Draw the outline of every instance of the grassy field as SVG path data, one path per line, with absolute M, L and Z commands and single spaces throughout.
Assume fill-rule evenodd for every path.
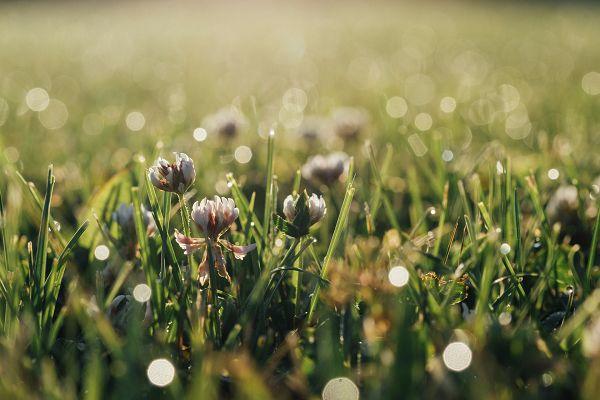
M 600 212 L 600 7 L 429 2 L 422 4 L 337 2 L 293 4 L 236 2 L 135 2 L 96 4 L 41 2 L 0 3 L 0 399 L 118 399 L 141 398 L 240 399 L 537 399 L 596 398 L 600 392 Z

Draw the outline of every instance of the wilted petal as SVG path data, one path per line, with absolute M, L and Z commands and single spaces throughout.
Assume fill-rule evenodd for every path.
M 251 244 L 243 246 L 231 244 L 231 243 L 225 240 L 221 240 L 220 243 L 226 248 L 233 253 L 235 258 L 240 260 L 244 259 L 245 255 L 256 248 L 256 244 Z
M 183 250 L 186 255 L 190 254 L 196 251 L 201 248 L 205 244 L 205 240 L 202 238 L 194 238 L 188 237 L 180 233 L 177 229 L 174 234 L 176 241 Z
M 198 267 L 198 279 L 201 286 L 203 286 L 208 282 L 210 274 L 209 273 L 209 268 L 207 260 L 205 254 L 205 257 Z
M 229 282 L 231 282 L 231 278 L 228 273 L 226 269 L 225 260 L 223 253 L 220 246 L 214 244 L 213 249 L 214 265 L 219 275 L 224 278 Z

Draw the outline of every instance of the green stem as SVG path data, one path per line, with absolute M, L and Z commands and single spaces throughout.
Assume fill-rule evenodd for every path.
M 293 274 L 294 274 L 295 282 L 295 297 L 294 308 L 295 306 L 294 314 L 294 318 L 297 320 L 300 307 L 301 290 L 302 278 L 302 274 L 298 271 L 294 271 Z M 303 265 L 302 258 L 299 258 L 298 261 L 300 269 L 303 270 Z
M 592 278 L 592 270 L 594 266 L 597 250 L 600 233 L 600 212 L 598 212 L 594 226 L 594 228 L 590 250 L 590 253 L 586 269 L 585 281 L 586 291 L 589 292 L 593 286 L 591 282 Z
M 214 327 L 215 333 L 214 337 L 216 346 L 219 347 L 221 338 L 220 325 L 218 316 L 219 314 L 219 304 L 217 294 L 217 275 L 215 267 L 214 256 L 212 246 L 212 242 L 208 239 L 206 248 L 207 254 L 207 258 L 209 265 L 209 286 L 211 294 L 212 300 L 212 306 L 209 317 Z
M 182 224 L 185 236 L 191 237 L 190 216 L 183 194 L 178 194 L 178 197 L 180 205 L 180 213 L 182 221 Z M 193 267 L 193 258 L 192 254 L 187 254 L 188 262 L 188 270 L 186 275 L 188 282 L 191 282 Z

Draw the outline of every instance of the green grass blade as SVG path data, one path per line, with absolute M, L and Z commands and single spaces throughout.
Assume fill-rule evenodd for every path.
M 334 230 L 329 246 L 325 255 L 321 272 L 321 278 L 326 280 L 328 265 L 334 253 L 338 246 L 348 219 L 350 208 L 355 191 L 355 189 L 351 181 L 348 184 L 348 186 Z M 320 288 L 320 284 L 318 283 L 313 291 L 308 313 L 307 322 L 311 324 L 317 306 Z
M 44 200 L 37 242 L 34 264 L 34 271 L 39 291 L 36 295 L 38 307 L 43 307 L 44 295 L 45 290 L 44 285 L 46 278 L 46 268 L 48 249 L 48 242 L 51 202 L 55 181 L 52 164 L 48 169 L 46 192 Z
M 590 249 L 590 253 L 586 269 L 585 282 L 586 288 L 589 293 L 592 286 L 592 281 L 591 283 L 592 275 L 592 270 L 594 266 L 595 260 L 597 254 L 599 235 L 600 237 L 600 211 L 597 215 L 595 221 L 593 234 Z

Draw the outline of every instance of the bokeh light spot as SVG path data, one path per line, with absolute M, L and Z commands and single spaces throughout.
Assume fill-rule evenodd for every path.
M 59 129 L 64 126 L 68 119 L 68 110 L 65 104 L 58 100 L 54 99 L 50 99 L 47 106 L 43 110 L 39 112 L 38 117 L 42 125 L 46 128 L 50 130 L 54 130 Z
M 201 142 L 207 139 L 207 131 L 203 128 L 199 127 L 199 128 L 194 129 L 193 133 L 193 137 L 195 141 Z
M 252 156 L 252 150 L 247 146 L 244 145 L 240 146 L 235 149 L 234 156 L 235 160 L 241 164 L 245 164 L 249 162 L 251 160 Z
M 502 243 L 502 244 L 500 247 L 500 253 L 504 255 L 505 255 L 509 254 L 511 250 L 511 246 L 507 243 Z
M 440 104 L 440 108 L 442 112 L 447 113 L 451 113 L 455 111 L 456 107 L 456 100 L 452 97 L 445 97 L 441 99 Z
M 416 156 L 420 157 L 426 154 L 428 150 L 428 148 L 427 147 L 418 134 L 414 134 L 410 135 L 407 140 L 411 148 L 415 154 Z
M 433 120 L 430 114 L 426 113 L 420 113 L 416 115 L 414 123 L 417 128 L 421 131 L 425 131 L 429 130 L 432 126 L 433 122 Z
M 173 380 L 175 376 L 175 369 L 172 363 L 168 360 L 164 358 L 153 360 L 149 365 L 147 371 L 147 376 L 150 382 L 151 383 L 156 386 L 163 387 L 169 385 Z
M 94 255 L 97 260 L 103 261 L 109 258 L 110 252 L 109 248 L 105 245 L 100 245 L 96 247 L 94 251 Z
M 593 71 L 584 75 L 582 79 L 582 88 L 587 94 L 592 95 L 596 95 L 600 94 L 600 72 Z
M 284 93 L 282 100 L 282 104 L 285 109 L 292 112 L 298 113 L 302 113 L 306 106 L 307 106 L 308 100 L 306 93 L 302 89 L 298 88 L 290 88 Z
M 388 278 L 390 282 L 393 286 L 400 287 L 404 286 L 408 283 L 410 275 L 408 270 L 403 266 L 396 266 L 391 268 L 388 274 Z
M 448 344 L 444 351 L 442 356 L 444 364 L 447 368 L 451 370 L 456 372 L 460 372 L 464 370 L 470 366 L 472 359 L 472 352 L 468 345 L 462 342 L 453 342 Z
M 450 162 L 454 159 L 454 155 L 452 151 L 447 149 L 442 152 L 442 160 L 446 162 Z
M 28 91 L 25 98 L 28 108 L 33 111 L 39 112 L 44 110 L 48 107 L 50 100 L 49 96 L 46 90 L 38 87 L 39 88 L 34 88 Z
M 344 377 L 340 377 L 329 380 L 323 389 L 322 396 L 322 400 L 359 400 L 359 390 L 355 383 L 348 378 Z
M 126 120 L 125 120 L 127 128 L 134 132 L 139 131 L 145 126 L 146 121 L 144 116 L 141 112 L 137 111 L 132 111 L 126 116 Z
M 143 283 L 142 283 L 135 286 L 132 293 L 135 300 L 142 303 L 146 302 L 150 300 L 151 294 L 151 289 L 147 284 Z
M 386 104 L 386 111 L 389 116 L 393 118 L 401 118 L 405 116 L 408 110 L 408 105 L 405 99 L 401 97 L 396 96 L 389 99 Z

